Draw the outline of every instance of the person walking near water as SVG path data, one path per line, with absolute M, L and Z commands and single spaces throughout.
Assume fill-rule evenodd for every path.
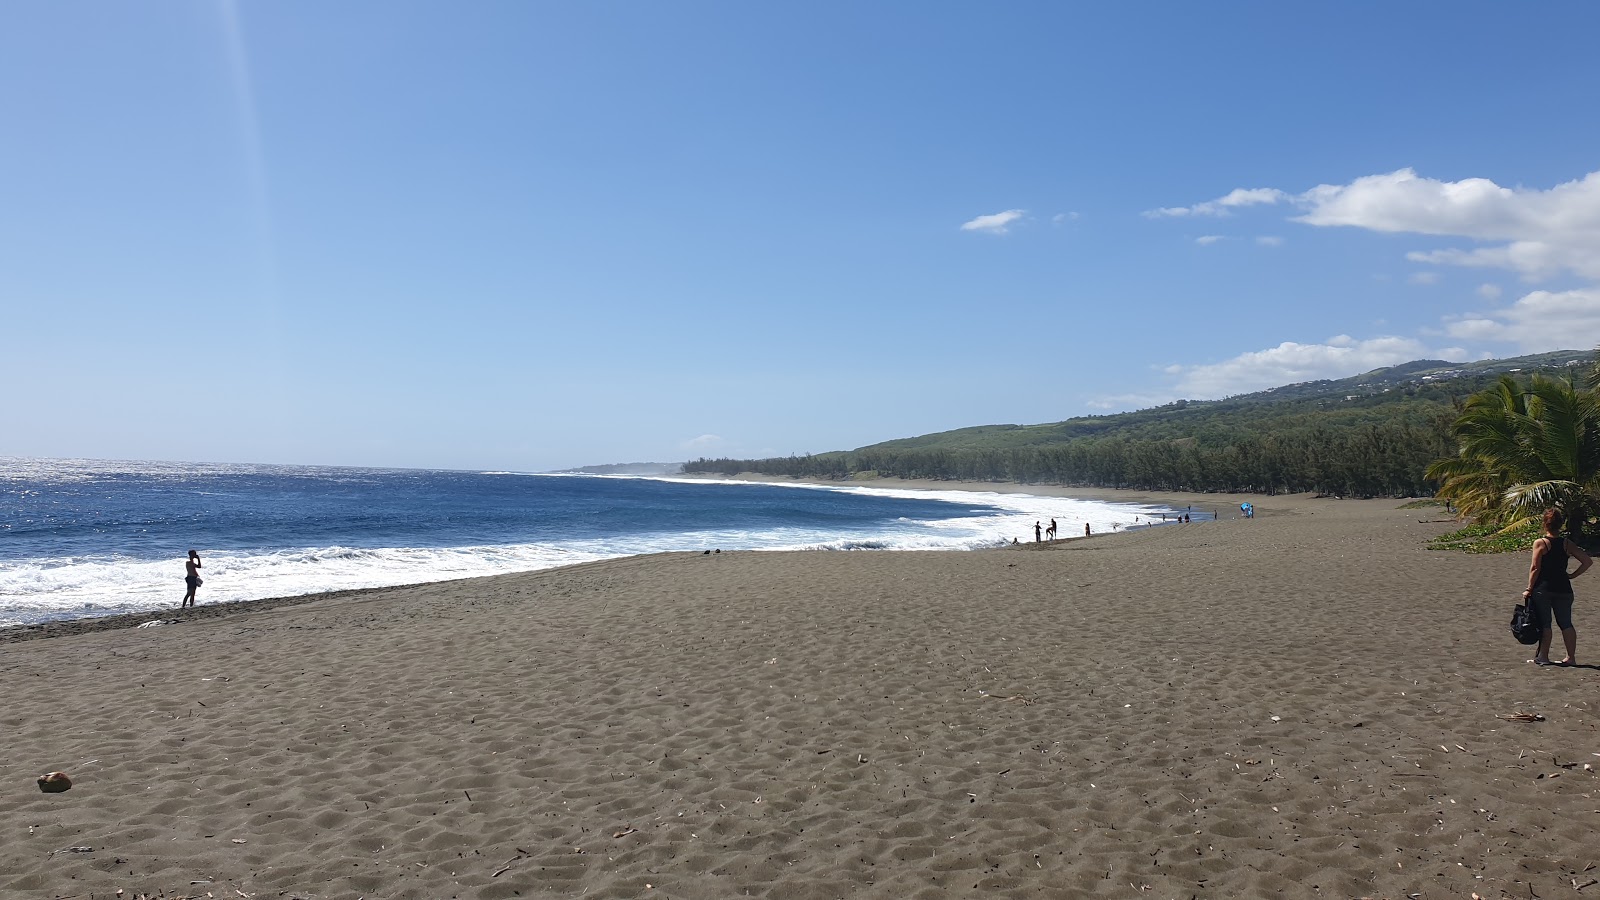
M 1052 541 L 1056 539 L 1057 533 L 1057 523 L 1053 517 L 1045 531 L 1046 536 Z
M 1091 528 L 1089 523 L 1085 523 L 1085 535 L 1086 537 L 1091 535 Z
M 185 562 L 186 570 L 185 582 L 187 586 L 187 590 L 179 609 L 195 606 L 195 598 L 196 592 L 203 582 L 197 571 L 203 566 L 201 560 L 196 550 L 190 549 L 188 553 L 188 557 Z
M 1571 616 L 1574 599 L 1571 579 L 1584 573 L 1592 565 L 1592 560 L 1582 547 L 1560 535 L 1566 520 L 1561 510 L 1551 508 L 1543 516 L 1544 535 L 1534 542 L 1527 590 L 1522 593 L 1532 607 L 1536 621 L 1542 626 L 1542 636 L 1533 662 L 1539 665 L 1558 665 L 1567 666 L 1575 664 L 1576 633 Z M 1552 663 L 1548 655 L 1553 640 L 1552 618 L 1561 631 L 1567 656 L 1558 663 Z M 1570 573 L 1566 569 L 1571 558 L 1579 560 L 1579 567 Z

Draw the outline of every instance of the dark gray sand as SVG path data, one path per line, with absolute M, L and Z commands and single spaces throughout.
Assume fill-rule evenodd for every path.
M 1533 667 L 1505 626 L 1527 564 L 1520 556 L 1473 557 L 1424 549 L 1447 526 L 1395 502 L 1259 498 L 1259 516 L 1070 541 L 1031 551 L 663 554 L 545 572 L 216 609 L 159 628 L 115 628 L 0 645 L 0 896 L 279 898 L 764 897 L 1583 897 L 1600 894 L 1597 833 L 1600 671 Z M 1600 657 L 1590 583 L 1578 580 L 1580 657 Z M 59 768 L 76 780 L 68 793 L 41 794 L 34 778 Z M 1544 715 L 1539 723 L 1500 718 L 1518 711 Z

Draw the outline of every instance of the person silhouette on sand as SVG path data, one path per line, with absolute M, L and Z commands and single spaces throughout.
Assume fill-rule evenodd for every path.
M 196 550 L 190 549 L 188 553 L 188 557 L 185 562 L 186 570 L 185 582 L 187 586 L 187 591 L 179 608 L 194 607 L 196 602 L 195 597 L 197 589 L 204 583 L 197 572 L 202 566 L 201 560 Z
M 1036 520 L 1035 527 L 1035 541 L 1038 542 L 1042 541 L 1042 527 L 1040 522 Z
M 1564 536 L 1565 516 L 1561 510 L 1553 508 L 1546 511 L 1543 517 L 1543 534 L 1534 542 L 1527 588 L 1523 593 L 1542 629 L 1541 638 L 1533 662 L 1540 665 L 1576 665 L 1576 634 L 1572 621 L 1573 595 L 1572 579 L 1586 572 L 1592 566 L 1592 559 L 1582 547 Z M 1561 632 L 1567 656 L 1558 663 L 1552 663 L 1548 656 L 1553 641 L 1552 619 Z M 1569 573 L 1568 566 L 1573 559 L 1579 562 L 1578 567 Z
M 1046 536 L 1053 541 L 1057 535 L 1057 522 L 1053 517 L 1045 531 Z

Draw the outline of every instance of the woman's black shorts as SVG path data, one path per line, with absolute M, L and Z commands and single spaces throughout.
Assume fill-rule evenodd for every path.
M 1557 626 L 1562 629 L 1572 628 L 1572 611 L 1574 600 L 1574 594 L 1551 593 L 1541 589 L 1534 592 L 1530 597 L 1535 620 L 1543 630 L 1550 630 L 1553 617 Z

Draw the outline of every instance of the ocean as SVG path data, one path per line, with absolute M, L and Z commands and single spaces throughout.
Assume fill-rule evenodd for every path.
M 1034 521 L 1057 518 L 1064 538 L 1080 534 L 1086 522 L 1098 533 L 1146 522 L 1164 508 L 1019 494 L 764 484 L 687 479 L 353 468 L 0 458 L 0 627 L 177 607 L 183 595 L 184 556 L 193 547 L 203 558 L 200 604 L 245 600 L 545 569 L 599 559 L 664 551 L 745 550 L 974 550 L 1032 538 Z

